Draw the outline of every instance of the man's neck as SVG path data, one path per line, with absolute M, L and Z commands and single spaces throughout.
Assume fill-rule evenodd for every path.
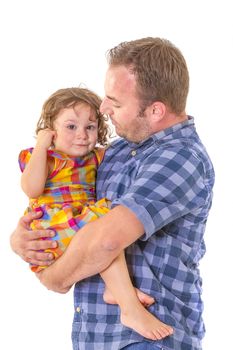
M 187 114 L 184 112 L 179 115 L 177 115 L 173 113 L 167 112 L 163 119 L 161 119 L 161 121 L 157 126 L 155 132 L 158 132 L 173 126 L 179 123 L 181 123 L 187 120 L 188 118 Z

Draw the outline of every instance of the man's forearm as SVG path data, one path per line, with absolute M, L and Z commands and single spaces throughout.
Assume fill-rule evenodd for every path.
M 143 226 L 132 211 L 122 206 L 117 206 L 106 215 L 93 222 L 86 225 L 75 235 L 65 253 L 52 265 L 43 271 L 39 277 L 42 283 L 48 288 L 61 293 L 69 289 L 75 283 L 83 279 L 101 272 L 105 270 L 119 254 L 124 249 L 138 239 L 144 232 Z

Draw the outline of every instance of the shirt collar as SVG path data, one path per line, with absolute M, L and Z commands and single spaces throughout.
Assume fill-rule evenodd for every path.
M 174 125 L 170 127 L 158 132 L 151 136 L 151 137 L 154 141 L 158 141 L 166 137 L 179 131 L 180 131 L 188 126 L 194 125 L 194 118 L 190 116 L 188 116 L 188 119 L 180 123 Z
M 188 116 L 188 119 L 180 123 L 174 125 L 170 127 L 156 133 L 152 135 L 147 139 L 139 143 L 137 143 L 129 142 L 125 140 L 129 147 L 133 149 L 139 148 L 139 147 L 148 145 L 154 142 L 157 142 L 174 133 L 180 131 L 188 126 L 193 126 L 194 124 L 194 119 L 192 116 Z

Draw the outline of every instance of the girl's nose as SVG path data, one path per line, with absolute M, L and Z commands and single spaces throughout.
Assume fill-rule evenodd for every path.
M 85 129 L 79 129 L 76 134 L 76 137 L 80 139 L 87 139 L 88 135 L 87 134 L 87 130 Z

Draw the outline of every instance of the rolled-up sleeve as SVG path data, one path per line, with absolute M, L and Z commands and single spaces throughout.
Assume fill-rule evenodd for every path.
M 208 196 L 208 192 L 205 185 L 205 170 L 204 165 L 201 159 L 192 149 L 179 147 L 168 148 L 160 149 L 152 155 L 145 158 L 140 164 L 135 178 L 125 193 L 119 198 L 114 200 L 112 206 L 122 205 L 132 210 L 145 227 L 145 233 L 141 239 L 145 240 L 166 225 L 175 220 L 202 206 Z

